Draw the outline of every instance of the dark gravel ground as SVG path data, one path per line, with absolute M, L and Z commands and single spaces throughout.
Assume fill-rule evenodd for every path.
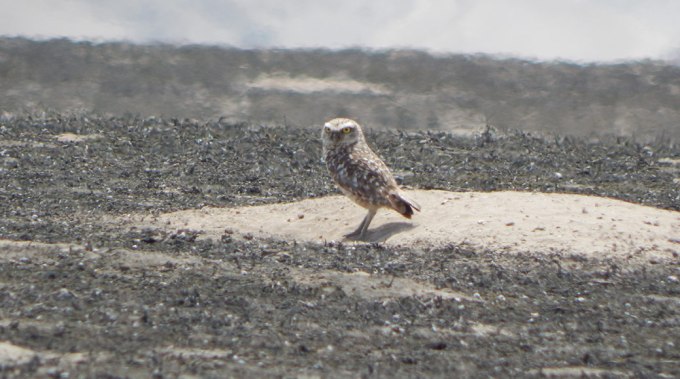
M 205 206 L 234 206 L 290 201 L 336 193 L 320 160 L 318 130 L 204 123 L 194 121 L 51 114 L 0 119 L 0 238 L 34 243 L 6 248 L 0 260 L 0 339 L 41 353 L 25 365 L 0 366 L 0 377 L 254 377 L 540 377 L 545 375 L 615 377 L 680 377 L 680 261 L 633 266 L 625 262 L 534 254 L 510 256 L 456 246 L 433 250 L 387 248 L 379 244 L 326 246 L 225 235 L 219 241 L 200 238 L 196 231 L 166 232 L 112 226 L 105 217 L 141 212 L 156 213 Z M 458 191 L 522 190 L 595 194 L 680 211 L 679 168 L 671 163 L 680 158 L 680 147 L 642 146 L 629 139 L 591 140 L 488 131 L 472 138 L 436 132 L 369 131 L 368 139 L 407 186 Z M 302 284 L 293 277 L 298 270 L 362 271 L 390 278 L 407 278 L 436 287 L 459 291 L 481 301 L 457 301 L 438 298 L 396 297 L 388 300 L 362 297 L 328 284 Z M 133 264 L 129 255 L 161 256 L 162 264 Z M 56 140 L 62 132 L 94 137 L 76 143 Z M 69 250 L 42 243 L 64 243 L 75 246 Z

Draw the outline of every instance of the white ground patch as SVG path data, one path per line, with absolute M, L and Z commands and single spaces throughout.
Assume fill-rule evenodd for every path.
M 101 138 L 101 135 L 94 134 L 88 135 L 80 135 L 72 133 L 63 133 L 56 136 L 55 135 L 55 139 L 60 142 L 67 143 L 77 143 L 95 139 Z
M 390 93 L 380 85 L 367 82 L 362 82 L 346 78 L 326 78 L 322 79 L 303 76 L 291 77 L 284 74 L 276 74 L 274 75 L 262 75 L 257 78 L 248 84 L 249 88 L 261 89 L 271 91 L 279 91 L 303 93 L 315 93 L 328 91 L 342 93 L 360 93 L 376 95 L 382 95 Z
M 431 298 L 438 297 L 442 299 L 460 301 L 464 300 L 468 301 L 483 302 L 479 299 L 447 289 L 437 289 L 430 285 L 422 284 L 410 279 L 389 277 L 380 275 L 372 275 L 364 272 L 346 273 L 326 270 L 322 271 L 303 270 L 298 268 L 291 272 L 293 279 L 300 284 L 316 286 L 322 283 L 328 283 L 332 286 L 340 287 L 347 295 L 353 295 L 363 298 L 376 300 L 394 298 L 404 298 L 408 297 Z
M 581 195 L 518 192 L 461 193 L 417 190 L 407 191 L 409 196 L 422 205 L 422 212 L 415 214 L 411 221 L 390 210 L 380 210 L 370 227 L 366 241 L 384 243 L 391 246 L 418 247 L 432 247 L 463 244 L 478 248 L 510 253 L 554 253 L 602 258 L 613 258 L 662 261 L 675 260 L 680 252 L 680 212 L 659 209 L 606 198 Z M 290 203 L 236 208 L 207 208 L 175 212 L 152 217 L 145 215 L 127 216 L 122 222 L 170 230 L 188 229 L 204 231 L 203 237 L 218 238 L 227 230 L 244 234 L 311 242 L 344 241 L 343 235 L 354 230 L 367 212 L 341 195 Z
M 4 342 L 0 341 L 0 367 L 5 367 L 9 368 L 26 364 L 36 357 L 37 353 L 32 350 L 28 349 L 12 344 L 8 342 Z

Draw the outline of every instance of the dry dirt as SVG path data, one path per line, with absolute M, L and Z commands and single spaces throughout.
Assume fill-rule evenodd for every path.
M 587 258 L 615 258 L 640 261 L 675 261 L 680 239 L 680 213 L 601 197 L 567 194 L 553 194 L 505 191 L 488 193 L 472 192 L 462 193 L 432 190 L 409 191 L 409 197 L 416 199 L 423 209 L 409 221 L 392 211 L 382 210 L 361 242 L 379 242 L 388 247 L 416 248 L 440 248 L 452 245 L 465 245 L 474 249 L 487 249 L 510 253 L 555 253 L 563 255 L 581 255 Z M 336 241 L 352 242 L 343 237 L 355 228 L 367 212 L 342 195 L 280 204 L 226 208 L 204 207 L 200 209 L 173 212 L 150 217 L 146 215 L 121 218 L 123 223 L 136 223 L 140 227 L 164 229 L 170 232 L 182 229 L 197 230 L 205 237 L 219 238 L 226 229 L 246 235 L 304 242 L 326 243 Z
M 676 377 L 680 376 L 680 294 L 678 149 L 671 146 L 642 146 L 630 140 L 593 141 L 512 133 L 504 136 L 490 131 L 473 136 L 385 131 L 367 136 L 423 208 L 410 222 L 386 211 L 377 215 L 367 241 L 346 241 L 340 237 L 359 223 L 364 212 L 336 194 L 321 163 L 316 131 L 175 120 L 49 114 L 2 121 L 0 132 L 0 290 L 0 377 L 215 377 Z

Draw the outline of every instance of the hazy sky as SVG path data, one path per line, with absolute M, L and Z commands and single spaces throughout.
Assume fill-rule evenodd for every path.
M 576 61 L 606 61 L 643 58 L 662 59 L 680 59 L 680 0 L 332 0 L 39 0 L 0 0 L 0 35 L 40 38 L 69 37 L 80 40 L 126 40 L 136 42 L 205 43 L 245 47 L 325 47 L 329 48 L 358 47 L 384 48 L 403 47 L 425 49 L 435 52 L 490 53 L 542 59 L 566 59 Z

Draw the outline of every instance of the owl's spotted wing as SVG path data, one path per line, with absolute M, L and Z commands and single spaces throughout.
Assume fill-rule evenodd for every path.
M 378 205 L 387 205 L 388 201 L 386 197 L 388 190 L 397 186 L 389 170 L 383 161 L 374 154 L 354 154 L 348 159 L 340 159 L 335 166 L 332 175 L 337 185 L 347 194 L 362 202 Z

